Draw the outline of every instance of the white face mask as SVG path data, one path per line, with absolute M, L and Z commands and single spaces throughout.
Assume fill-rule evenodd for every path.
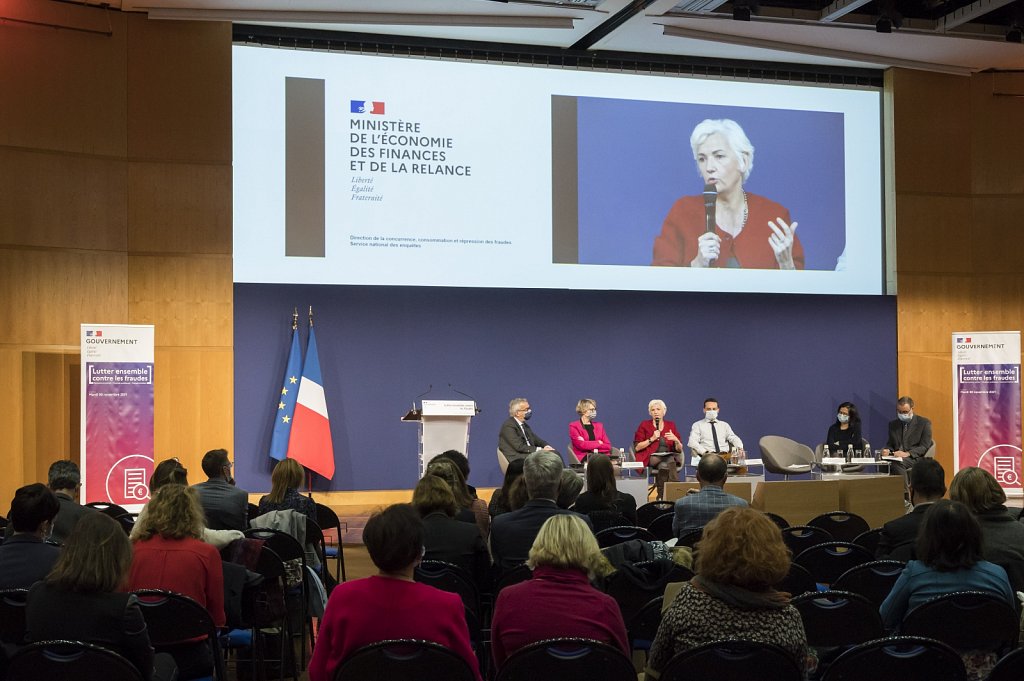
M 897 413 L 898 420 L 905 422 L 909 422 L 913 417 L 913 413 L 912 411 L 908 413 Z
M 840 413 L 837 417 L 838 422 L 843 423 L 848 423 L 850 418 L 849 415 Z
M 713 421 L 718 418 L 719 410 L 709 410 L 705 412 L 705 419 L 709 421 Z
M 591 410 L 587 412 L 587 417 L 592 420 L 597 418 L 597 411 L 595 410 Z

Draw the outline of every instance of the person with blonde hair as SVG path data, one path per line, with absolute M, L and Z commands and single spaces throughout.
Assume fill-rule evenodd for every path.
M 258 505 L 258 511 L 260 515 L 277 510 L 294 510 L 305 515 L 315 521 L 317 516 L 315 503 L 312 498 L 300 495 L 299 490 L 305 478 L 304 468 L 295 460 L 287 458 L 278 462 L 273 469 L 271 477 L 272 488 L 270 493 L 260 498 Z
M 179 484 L 168 484 L 159 488 L 150 499 L 145 517 L 139 522 L 128 581 L 128 589 L 162 589 L 186 595 L 205 607 L 217 627 L 225 626 L 223 573 L 220 555 L 214 547 L 201 540 L 204 528 L 204 515 L 195 489 Z M 180 647 L 175 653 L 182 680 L 211 675 L 213 666 L 212 652 L 206 641 L 202 640 L 193 645 Z
M 572 450 L 577 459 L 582 462 L 589 454 L 596 453 L 607 455 L 611 454 L 612 446 L 605 431 L 603 424 L 597 421 L 597 402 L 587 397 L 578 401 L 576 408 L 578 419 L 569 423 L 569 437 Z
M 982 555 L 984 559 L 1002 567 L 1006 572 L 1013 591 L 1024 591 L 1024 526 L 1010 515 L 1006 506 L 1006 495 L 999 483 L 988 471 L 978 467 L 968 467 L 960 470 L 952 479 L 949 489 L 949 498 L 965 504 L 977 519 L 982 531 Z
M 731 507 L 722 511 L 704 528 L 703 537 L 696 545 L 695 577 L 683 586 L 666 610 L 651 648 L 647 672 L 649 679 L 657 679 L 667 663 L 677 654 L 709 642 L 722 639 L 737 639 L 780 646 L 804 669 L 811 661 L 801 616 L 790 603 L 790 595 L 773 588 L 789 573 L 791 557 L 778 527 L 763 512 L 743 507 Z
M 590 529 L 583 519 L 575 515 L 563 514 L 549 517 L 541 527 L 530 549 L 527 564 L 533 571 L 533 578 L 501 589 L 496 602 L 491 627 L 492 653 L 495 664 L 499 669 L 509 655 L 533 642 L 555 637 L 580 637 L 598 640 L 616 647 L 628 655 L 630 650 L 620 608 L 614 599 L 591 586 L 590 580 L 607 575 L 613 569 L 601 552 Z

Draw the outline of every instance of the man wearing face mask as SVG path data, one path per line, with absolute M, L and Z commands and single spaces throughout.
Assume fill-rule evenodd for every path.
M 693 455 L 702 456 L 708 453 L 727 453 L 733 450 L 744 448 L 741 440 L 733 431 L 729 424 L 718 419 L 719 411 L 718 399 L 710 396 L 704 400 L 704 418 L 694 423 L 691 428 L 688 445 Z
M 901 461 L 892 463 L 893 472 L 901 474 L 906 478 L 906 471 L 913 466 L 915 462 L 923 458 L 933 443 L 932 436 L 932 426 L 930 420 L 914 413 L 914 400 L 908 396 L 901 396 L 897 403 L 897 419 L 888 423 L 888 438 L 886 447 L 882 452 L 883 456 L 899 457 Z
M 35 483 L 18 489 L 11 504 L 9 519 L 15 533 L 6 539 L 0 547 L 0 589 L 26 589 L 47 576 L 61 553 L 58 547 L 44 542 L 53 528 L 53 520 L 61 506 L 53 492 L 41 483 Z
M 502 424 L 499 435 L 498 447 L 509 461 L 522 458 L 535 451 L 542 450 L 554 451 L 548 442 L 534 433 L 527 423 L 532 415 L 532 410 L 526 398 L 519 397 L 511 400 L 509 404 L 509 411 L 510 417 Z

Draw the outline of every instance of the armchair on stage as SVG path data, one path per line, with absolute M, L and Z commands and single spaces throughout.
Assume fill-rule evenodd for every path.
M 404 422 L 418 422 L 420 426 L 419 441 L 419 477 L 424 476 L 427 465 L 433 457 L 447 450 L 456 450 L 469 455 L 468 447 L 471 418 L 479 412 L 473 400 L 422 400 L 420 410 L 414 408 L 401 418 Z

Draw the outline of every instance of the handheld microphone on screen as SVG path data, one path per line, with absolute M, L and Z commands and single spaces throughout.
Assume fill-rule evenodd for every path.
M 716 210 L 717 190 L 714 184 L 709 183 L 704 185 L 703 196 L 706 220 L 706 232 L 712 232 L 715 230 L 716 216 Z

